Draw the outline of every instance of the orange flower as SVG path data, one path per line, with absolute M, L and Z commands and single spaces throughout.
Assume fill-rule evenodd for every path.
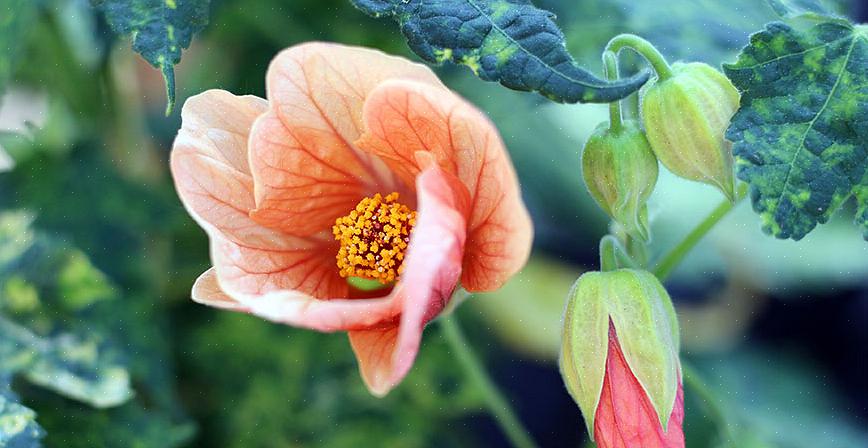
M 272 61 L 266 77 L 267 100 L 212 89 L 187 100 L 182 111 L 182 125 L 172 151 L 171 169 L 184 206 L 209 236 L 213 266 L 193 284 L 193 300 L 224 309 L 246 312 L 277 322 L 322 331 L 347 331 L 366 385 L 375 395 L 384 395 L 404 378 L 416 357 L 424 326 L 444 309 L 459 281 L 469 291 L 495 290 L 525 264 L 533 231 L 507 154 L 495 127 L 475 108 L 447 89 L 427 67 L 371 50 L 323 43 L 307 43 L 283 51 Z M 348 276 L 378 280 L 386 289 L 365 292 L 350 285 Z

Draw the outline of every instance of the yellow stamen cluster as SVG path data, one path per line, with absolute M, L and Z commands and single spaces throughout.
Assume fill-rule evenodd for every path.
M 362 199 L 348 215 L 338 218 L 332 232 L 341 245 L 336 258 L 341 277 L 358 277 L 378 281 L 383 284 L 393 282 L 403 270 L 402 262 L 410 240 L 410 234 L 416 222 L 416 212 L 397 202 L 399 194 L 394 192 L 383 198 L 380 194 Z

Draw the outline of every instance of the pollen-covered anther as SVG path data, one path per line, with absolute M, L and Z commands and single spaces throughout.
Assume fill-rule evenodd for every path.
M 356 277 L 379 281 L 383 284 L 388 284 L 396 280 L 403 270 L 402 265 L 413 227 L 416 222 L 416 212 L 405 205 L 397 202 L 399 195 L 395 191 L 384 198 L 379 194 L 363 198 L 349 214 L 337 219 L 333 228 L 333 235 L 341 243 L 336 259 L 341 277 Z

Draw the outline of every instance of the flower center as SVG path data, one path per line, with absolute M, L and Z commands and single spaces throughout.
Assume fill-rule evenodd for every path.
M 332 230 L 336 240 L 340 241 L 340 248 L 336 257 L 341 277 L 356 277 L 378 281 L 383 284 L 393 282 L 403 270 L 402 265 L 413 227 L 416 223 L 416 211 L 410 210 L 407 206 L 397 202 L 399 195 L 395 191 L 383 198 L 379 193 L 362 199 L 348 215 L 338 218 Z

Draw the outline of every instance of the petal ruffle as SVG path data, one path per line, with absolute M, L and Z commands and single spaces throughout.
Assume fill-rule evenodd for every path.
M 675 403 L 665 432 L 661 427 L 660 420 L 649 398 L 629 367 L 618 342 L 614 327 L 610 326 L 608 355 L 603 387 L 594 421 L 594 438 L 599 448 L 684 448 L 685 444 L 682 426 L 684 417 L 683 385 L 679 382 Z
M 531 222 L 521 198 L 516 175 L 502 142 L 493 124 L 477 109 L 445 88 L 407 80 L 391 80 L 382 83 L 370 94 L 364 108 L 365 134 L 355 143 L 364 150 L 379 156 L 406 182 L 423 170 L 420 159 L 429 158 L 462 181 L 470 196 L 471 204 L 468 219 L 468 234 L 461 280 L 464 287 L 471 291 L 495 290 L 524 265 L 529 254 L 532 236 Z
M 255 185 L 256 208 L 251 215 L 257 222 L 292 235 L 307 236 L 330 227 L 336 218 L 346 213 L 364 196 L 395 191 L 412 198 L 379 158 L 356 149 L 352 143 L 362 134 L 362 108 L 370 91 L 386 79 L 399 78 L 413 79 L 436 85 L 441 85 L 435 75 L 425 66 L 369 49 L 322 43 L 312 43 L 295 46 L 282 52 L 271 62 L 266 81 L 270 109 L 256 123 L 250 139 L 251 150 L 250 159 Z
M 466 221 L 461 210 L 466 207 L 467 197 L 457 180 L 450 179 L 451 175 L 434 165 L 424 171 L 417 179 L 419 214 L 405 263 L 405 270 L 390 297 L 402 308 L 399 322 L 370 329 L 349 332 L 350 341 L 358 359 L 363 379 L 372 393 L 378 396 L 384 396 L 407 375 L 416 357 L 425 325 L 442 311 L 448 302 L 459 279 L 466 234 Z

